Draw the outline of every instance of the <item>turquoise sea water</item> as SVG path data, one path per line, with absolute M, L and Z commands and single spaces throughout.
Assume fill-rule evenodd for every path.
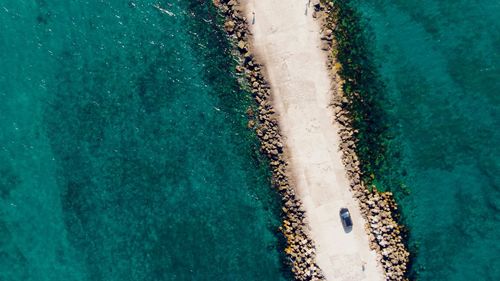
M 227 41 L 216 23 L 215 13 L 210 1 L 107 1 L 3 0 L 0 4 L 0 180 L 0 280 L 10 281 L 105 280 L 287 280 L 276 230 L 279 224 L 278 199 L 270 189 L 268 173 L 257 152 L 256 139 L 246 127 L 245 111 L 250 101 L 247 94 L 240 90 L 233 74 Z M 152 6 L 158 3 L 175 15 L 163 13 Z
M 409 242 L 412 251 L 417 254 L 413 261 L 412 276 L 422 280 L 500 280 L 500 132 L 500 20 L 500 2 L 495 0 L 475 1 L 459 0 L 450 1 L 356 0 L 349 3 L 360 15 L 370 59 L 384 86 L 382 112 L 389 123 L 390 138 L 386 164 L 390 170 L 381 171 L 376 175 L 382 185 L 395 192 L 396 198 L 403 211 L 403 221 L 410 229 Z

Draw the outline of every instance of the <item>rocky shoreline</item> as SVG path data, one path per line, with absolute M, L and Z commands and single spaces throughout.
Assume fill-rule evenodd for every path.
M 356 150 L 357 140 L 355 136 L 358 131 L 352 127 L 353 114 L 349 111 L 352 98 L 344 93 L 343 86 L 346 80 L 352 77 L 340 77 L 339 70 L 343 67 L 337 59 L 339 51 L 334 31 L 337 27 L 338 12 L 341 8 L 336 1 L 322 0 L 314 6 L 313 17 L 321 22 L 323 27 L 321 37 L 323 44 L 322 49 L 328 53 L 328 65 L 331 70 L 332 77 L 336 82 L 333 99 L 335 118 L 340 127 L 340 131 L 342 159 L 347 171 L 353 193 L 359 204 L 362 214 L 368 222 L 365 227 L 370 239 L 370 247 L 378 253 L 377 257 L 384 269 L 386 280 L 406 280 L 410 254 L 404 243 L 402 227 L 398 224 L 396 219 L 399 215 L 397 205 L 391 192 L 378 192 L 376 187 L 368 188 L 365 183 Z
M 261 152 L 267 156 L 272 170 L 272 183 L 282 197 L 283 224 L 279 228 L 286 240 L 285 254 L 296 280 L 325 280 L 321 271 L 315 261 L 315 247 L 313 242 L 308 236 L 305 221 L 304 210 L 300 201 L 297 197 L 287 175 L 287 162 L 284 155 L 285 148 L 273 107 L 270 101 L 270 87 L 262 73 L 262 67 L 255 59 L 249 47 L 249 38 L 250 34 L 247 21 L 238 7 L 239 3 L 235 0 L 213 0 L 225 20 L 224 27 L 234 47 L 234 55 L 240 60 L 235 70 L 245 78 L 245 86 L 249 86 L 257 107 L 256 113 L 251 107 L 246 111 L 249 118 L 248 127 L 254 129 L 260 141 Z

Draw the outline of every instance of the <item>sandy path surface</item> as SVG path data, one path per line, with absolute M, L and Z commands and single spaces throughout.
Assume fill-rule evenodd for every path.
M 306 15 L 307 0 L 241 0 L 253 35 L 254 50 L 261 62 L 265 65 L 268 78 L 272 88 L 274 106 L 278 114 L 282 133 L 287 145 L 290 158 L 290 170 L 299 196 L 304 204 L 311 237 L 315 242 L 317 249 L 317 262 L 328 280 L 350 281 L 365 280 L 384 280 L 382 268 L 376 261 L 376 252 L 369 250 L 368 237 L 364 229 L 365 220 L 361 216 L 357 202 L 353 199 L 339 149 L 338 127 L 333 121 L 333 111 L 329 104 L 331 100 L 331 82 L 326 64 L 326 53 L 320 49 L 320 25 L 311 17 L 313 6 L 309 7 Z M 354 226 L 351 232 L 345 233 L 339 217 L 339 210 L 342 206 L 349 208 L 353 219 Z

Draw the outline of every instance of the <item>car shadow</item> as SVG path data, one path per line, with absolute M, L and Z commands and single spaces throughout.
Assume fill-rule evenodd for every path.
M 341 222 L 345 233 L 349 233 L 352 231 L 352 227 L 353 225 L 351 216 L 348 209 L 344 207 L 340 209 L 339 214 L 340 220 Z
M 346 226 L 343 225 L 344 232 L 346 233 L 350 233 L 352 231 L 353 227 L 351 226 L 346 227 Z

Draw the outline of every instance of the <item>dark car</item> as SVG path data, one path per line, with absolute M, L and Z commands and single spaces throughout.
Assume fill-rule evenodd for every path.
M 353 225 L 351 217 L 348 209 L 346 208 L 341 208 L 340 211 L 340 216 L 343 226 L 347 229 L 352 228 Z

